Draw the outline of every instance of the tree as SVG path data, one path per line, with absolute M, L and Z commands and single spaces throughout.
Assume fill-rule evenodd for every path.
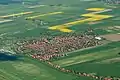
M 120 51 L 118 54 L 120 55 Z

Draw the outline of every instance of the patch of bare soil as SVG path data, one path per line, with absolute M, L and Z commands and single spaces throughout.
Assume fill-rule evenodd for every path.
M 120 34 L 106 34 L 108 35 L 104 35 L 100 36 L 108 40 L 113 41 L 120 41 Z

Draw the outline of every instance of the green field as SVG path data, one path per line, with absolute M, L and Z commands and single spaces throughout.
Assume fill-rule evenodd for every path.
M 119 64 L 119 58 L 120 56 L 118 55 L 120 47 L 119 43 L 120 43 L 120 42 L 116 42 L 118 43 L 114 42 L 116 43 L 111 43 L 106 45 L 95 48 L 88 49 L 86 50 L 78 51 L 74 52 L 67 57 L 60 60 L 54 61 L 53 62 L 53 63 L 58 64 L 63 67 L 70 69 L 73 69 L 81 72 L 94 73 L 99 74 L 97 75 L 108 76 L 112 75 L 115 76 L 119 76 L 120 73 L 117 71 L 120 67 L 118 66 Z
M 0 28 L 3 28 L 1 29 L 0 30 L 0 34 L 2 34 L 7 33 L 3 36 L 7 35 L 12 36 L 27 37 L 32 36 L 34 37 L 47 32 L 49 34 L 57 34 L 61 33 L 61 32 L 57 30 L 53 31 L 52 30 L 48 30 L 48 27 L 55 26 L 55 25 L 59 25 L 70 22 L 75 21 L 82 18 L 85 18 L 80 15 L 88 13 L 90 12 L 85 9 L 92 8 L 99 8 L 112 9 L 112 11 L 104 12 L 100 14 L 110 15 L 114 16 L 113 17 L 106 20 L 97 21 L 99 22 L 96 24 L 80 23 L 79 25 L 79 23 L 70 27 L 71 29 L 77 31 L 75 32 L 80 32 L 84 30 L 89 27 L 90 27 L 94 28 L 96 33 L 100 35 L 103 34 L 115 33 L 119 33 L 119 29 L 118 31 L 114 30 L 112 30 L 109 32 L 106 28 L 114 25 L 119 26 L 119 19 L 120 21 L 119 15 L 120 9 L 119 11 L 119 6 L 118 6 L 115 8 L 111 6 L 106 5 L 102 5 L 103 3 L 95 1 L 82 1 L 76 0 L 73 4 L 72 0 L 71 0 L 69 4 L 68 3 L 67 1 L 57 1 L 53 0 L 49 2 L 53 2 L 53 5 L 55 6 L 49 6 L 52 4 L 50 3 L 48 4 L 47 0 L 46 0 L 42 2 L 47 6 L 43 6 L 35 8 L 28 8 L 32 6 L 33 5 L 23 4 L 25 5 L 17 4 L 11 4 L 7 6 L 2 6 L 0 9 L 3 12 L 0 12 L 1 17 L 2 16 L 12 14 L 14 13 L 15 14 L 22 12 L 26 12 L 33 11 L 33 13 L 31 14 L 24 15 L 17 18 L 10 17 L 7 19 L 14 20 L 11 22 L 0 24 Z M 29 17 L 38 15 L 43 14 L 49 13 L 52 12 L 64 12 L 61 14 L 51 15 L 39 17 L 36 18 L 39 19 L 40 19 L 47 23 L 48 23 L 48 25 L 42 26 L 37 25 L 35 24 L 40 22 L 33 22 L 30 20 L 25 20 L 26 17 Z M 62 6 L 57 6 L 59 2 L 61 2 Z M 28 34 L 32 32 L 36 33 L 34 34 Z M 38 30 L 36 31 L 36 25 Z M 55 5 L 54 4 L 55 2 L 57 4 Z M 89 5 L 84 5 L 84 4 L 88 4 Z
M 34 60 L 30 59 L 32 58 L 24 57 L 17 61 L 7 61 L 3 62 L 5 61 L 0 61 L 0 66 L 1 64 L 0 69 L 0 77 L 1 75 L 0 79 L 3 80 L 42 80 L 40 79 L 49 80 L 47 79 L 52 80 L 62 80 L 60 79 L 67 80 L 65 79 L 70 80 L 71 80 L 76 78 L 78 78 L 71 75 L 63 73 L 60 72 L 52 68 L 46 66 L 38 61 Z M 84 80 L 84 77 L 83 78 Z
M 12 48 L 15 47 L 14 42 L 18 42 L 24 40 L 29 40 L 39 38 L 43 36 L 63 35 L 67 34 L 61 30 L 63 26 L 68 29 L 72 30 L 73 32 L 80 33 L 84 32 L 84 31 L 90 27 L 90 28 L 94 29 L 94 33 L 98 36 L 109 34 L 120 34 L 120 5 L 110 4 L 109 5 L 99 1 L 95 0 L 23 0 L 23 2 L 17 3 L 8 2 L 10 3 L 8 4 L 5 3 L 8 1 L 4 2 L 0 1 L 0 49 L 3 49 L 13 51 Z M 67 53 L 68 55 L 69 56 L 59 58 L 56 60 L 50 60 L 55 64 L 59 64 L 61 67 L 81 72 L 91 73 L 95 73 L 96 75 L 105 76 L 111 76 L 120 77 L 120 70 L 119 72 L 120 66 L 120 55 L 118 54 L 120 51 L 120 41 L 105 40 L 104 44 L 99 46 L 89 48 L 75 51 Z M 93 80 L 92 78 L 86 77 L 78 77 L 70 73 L 71 74 L 61 72 L 38 60 L 33 59 L 24 55 L 19 59 L 21 60 L 11 61 L 4 61 L 0 60 L 0 80 L 54 80 Z M 106 11 L 100 12 L 98 11 L 97 10 L 95 16 L 96 14 L 97 18 L 92 16 L 92 17 L 93 18 L 89 20 L 91 16 L 87 17 L 82 15 L 91 13 L 95 11 L 89 11 L 90 8 L 100 8 L 100 9 L 104 8 L 104 10 L 109 10 L 111 11 Z M 57 28 L 53 30 L 48 28 L 53 27 L 55 27 L 57 24 Z M 34 17 L 32 16 L 36 16 L 38 17 L 31 19 L 27 19 L 30 17 Z M 27 12 L 33 12 L 31 13 L 25 14 L 21 14 L 19 13 L 24 13 Z M 58 14 L 52 14 L 57 12 L 62 12 Z M 113 17 L 105 18 L 105 17 L 107 16 L 111 16 Z M 75 23 L 75 21 L 80 21 L 82 22 Z M 102 17 L 102 19 L 100 15 L 104 15 Z M 69 25 L 66 24 L 71 24 Z

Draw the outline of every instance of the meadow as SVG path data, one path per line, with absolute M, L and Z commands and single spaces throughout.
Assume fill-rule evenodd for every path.
M 49 67 L 44 64 L 40 63 L 38 60 L 34 60 L 31 58 L 25 57 L 24 55 L 24 57 L 20 57 L 19 59 L 12 61 L 11 60 L 7 61 L 8 60 L 4 61 L 0 61 L 0 66 L 1 64 L 0 69 L 0 77 L 1 75 L 0 79 L 3 80 L 42 80 L 40 79 L 49 80 L 47 79 L 52 80 L 62 80 L 60 79 L 67 80 L 65 79 L 70 80 L 77 78 L 78 77 L 73 76 L 68 74 L 62 73 L 54 69 Z

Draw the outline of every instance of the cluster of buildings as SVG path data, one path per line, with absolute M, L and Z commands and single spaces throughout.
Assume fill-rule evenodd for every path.
M 77 35 L 76 34 L 74 35 L 58 36 L 48 37 L 42 38 L 38 40 L 35 40 L 29 41 L 26 43 L 21 47 L 21 51 L 26 50 L 24 49 L 28 49 L 32 50 L 32 52 L 39 54 L 44 54 L 49 55 L 53 54 L 51 55 L 56 54 L 62 54 L 68 52 L 69 52 L 80 49 L 90 47 L 92 47 L 100 44 L 99 41 L 100 39 L 97 37 L 96 37 L 89 35 L 79 35 L 81 34 Z

